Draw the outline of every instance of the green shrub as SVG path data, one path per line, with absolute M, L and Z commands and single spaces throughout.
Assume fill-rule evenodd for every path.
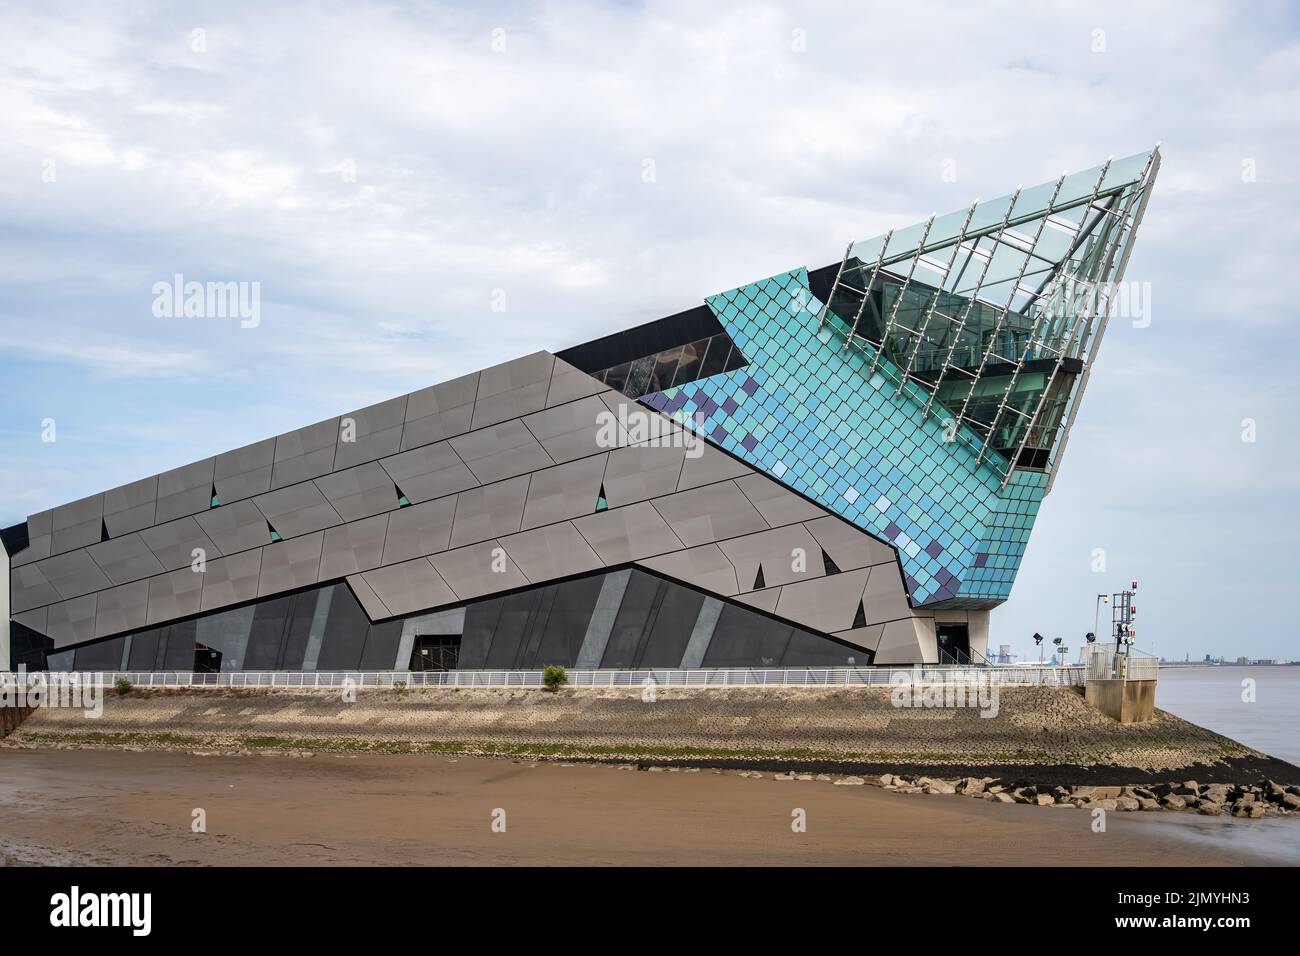
M 114 684 L 115 691 L 120 695 L 124 695 L 130 692 L 133 687 L 131 681 L 124 677 L 118 677 Z
M 543 672 L 543 684 L 547 690 L 554 692 L 567 682 L 567 672 L 563 666 L 553 665 L 548 665 Z

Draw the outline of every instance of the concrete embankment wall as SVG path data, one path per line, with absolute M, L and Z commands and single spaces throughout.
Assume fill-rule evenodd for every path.
M 346 702 L 339 691 L 133 691 L 124 697 L 108 693 L 101 718 L 89 719 L 79 710 L 41 708 L 7 741 L 7 745 L 110 744 L 196 748 L 296 747 L 306 749 L 413 750 L 580 755 L 629 759 L 712 757 L 809 759 L 897 764 L 1109 764 L 1158 770 L 1257 754 L 1239 744 L 1159 710 L 1151 721 L 1123 726 L 1089 707 L 1073 688 L 1015 687 L 1000 689 L 996 716 L 982 717 L 978 707 L 896 707 L 889 688 L 856 687 L 828 689 L 658 689 L 653 701 L 643 700 L 640 689 L 487 690 L 420 689 L 358 692 L 356 703 Z
M 32 711 L 33 707 L 5 706 L 0 706 L 0 738 L 4 738 L 19 727 Z

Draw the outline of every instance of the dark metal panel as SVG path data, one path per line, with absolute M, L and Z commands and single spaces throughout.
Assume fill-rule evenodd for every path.
M 335 588 L 317 663 L 317 671 L 357 669 L 370 626 L 368 616 L 347 588 Z
M 727 604 L 721 612 L 703 662 L 706 667 L 777 666 L 784 657 L 794 629 L 788 624 L 774 620 L 735 605 Z
M 255 607 L 243 665 L 243 670 L 275 670 L 279 665 L 282 649 L 287 633 L 295 596 L 291 595 L 261 601 Z
M 370 626 L 361 659 L 360 667 L 364 670 L 392 670 L 402 632 L 403 622 L 399 620 Z
M 568 667 L 574 667 L 603 583 L 603 574 L 556 584 L 545 622 L 539 622 L 541 632 L 534 667 L 544 667 L 552 664 Z
M 663 587 L 653 625 L 646 643 L 636 663 L 636 667 L 679 667 L 705 597 L 702 593 L 667 582 L 661 582 Z
M 662 597 L 662 582 L 656 577 L 634 570 L 625 590 L 600 666 L 604 668 L 625 668 L 634 667 L 641 654 L 642 646 L 651 628 Z
M 75 648 L 74 669 L 80 671 L 116 671 L 120 669 L 125 646 L 125 636 L 120 636 Z

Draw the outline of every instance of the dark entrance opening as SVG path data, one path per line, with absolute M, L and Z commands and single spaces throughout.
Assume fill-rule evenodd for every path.
M 221 669 L 222 653 L 221 652 L 196 642 L 193 672 L 198 673 L 219 673 Z
M 970 664 L 971 659 L 968 624 L 939 623 L 936 628 L 940 664 Z
M 416 635 L 409 667 L 409 671 L 444 671 L 457 668 L 462 635 Z

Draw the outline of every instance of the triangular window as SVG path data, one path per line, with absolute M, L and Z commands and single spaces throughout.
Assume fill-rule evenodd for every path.
M 855 615 L 852 626 L 854 628 L 858 628 L 867 626 L 866 625 L 864 606 L 860 600 L 859 606 Z

